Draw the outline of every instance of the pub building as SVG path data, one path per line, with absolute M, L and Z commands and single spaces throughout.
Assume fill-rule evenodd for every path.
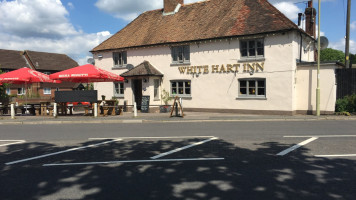
M 300 28 L 266 0 L 209 0 L 185 5 L 183 0 L 164 0 L 164 8 L 156 10 L 144 12 L 124 28 L 92 50 L 96 66 L 111 71 L 124 77 L 125 81 L 121 83 L 96 83 L 94 87 L 98 90 L 99 96 L 104 95 L 108 98 L 117 97 L 120 105 L 126 104 L 131 108 L 135 101 L 140 109 L 142 97 L 149 98 L 149 112 L 159 112 L 159 106 L 164 105 L 162 95 L 164 91 L 169 92 L 169 96 L 182 98 L 184 111 L 247 113 L 252 114 L 280 114 L 284 115 L 305 114 L 310 114 L 316 110 L 316 90 L 317 66 L 315 59 L 317 54 L 315 46 L 315 20 L 316 12 L 310 1 L 305 13 L 306 25 L 306 31 Z M 321 101 L 320 108 L 322 114 L 333 113 L 336 99 L 336 90 L 335 69 L 344 66 L 335 62 L 321 64 L 320 76 Z

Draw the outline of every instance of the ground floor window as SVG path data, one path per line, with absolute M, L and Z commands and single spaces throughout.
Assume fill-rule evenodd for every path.
M 240 79 L 239 82 L 239 97 L 258 98 L 265 98 L 266 96 L 266 80 L 264 79 Z
M 43 92 L 44 90 L 44 95 L 50 95 L 51 93 L 51 88 L 44 88 Z
M 17 94 L 20 95 L 25 95 L 26 93 L 26 92 L 25 88 L 18 88 L 18 90 Z
M 154 98 L 155 100 L 159 100 L 160 99 L 159 95 L 159 91 L 160 81 L 159 79 L 154 79 Z
M 190 97 L 191 95 L 191 81 L 181 80 L 179 81 L 171 81 L 171 92 L 172 96 L 186 97 Z
M 114 96 L 117 97 L 124 97 L 124 83 L 122 82 L 117 82 L 115 83 L 114 84 Z
M 6 88 L 6 93 L 7 95 L 11 95 L 11 89 L 10 88 Z

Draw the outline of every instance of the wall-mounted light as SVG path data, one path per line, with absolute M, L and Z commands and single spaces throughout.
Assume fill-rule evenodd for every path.
M 254 74 L 254 70 L 253 70 L 249 72 L 251 76 Z
M 104 55 L 100 54 L 98 56 L 99 59 L 103 58 L 103 56 Z
M 144 83 L 148 82 L 148 79 L 144 78 L 143 77 L 143 81 Z
M 124 82 L 127 83 L 129 82 L 128 79 L 124 79 Z

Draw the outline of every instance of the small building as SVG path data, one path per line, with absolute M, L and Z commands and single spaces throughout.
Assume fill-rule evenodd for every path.
M 23 51 L 8 50 L 0 49 L 0 70 L 3 72 L 7 72 L 11 71 L 25 67 L 30 68 L 48 75 L 53 73 L 72 68 L 78 66 L 78 63 L 66 55 L 62 54 L 51 53 L 31 51 L 27 50 Z M 64 82 L 59 84 L 47 83 L 35 83 L 31 84 L 31 88 L 27 93 L 30 98 L 39 99 L 43 98 L 46 99 L 50 99 L 54 97 L 54 91 L 59 90 L 63 91 L 68 90 L 72 90 L 78 84 L 72 83 L 68 83 Z M 11 96 L 16 96 L 20 98 L 25 95 L 26 92 L 25 85 L 10 84 L 8 88 L 6 89 L 6 93 Z
M 191 111 L 229 112 L 259 114 L 283 114 L 287 115 L 312 113 L 316 106 L 315 94 L 317 77 L 315 60 L 316 56 L 315 41 L 315 21 L 316 11 L 313 7 L 311 1 L 305 12 L 306 18 L 306 31 L 300 28 L 266 0 L 251 0 L 247 1 L 229 0 L 213 0 L 187 4 L 182 0 L 164 0 L 164 8 L 143 13 L 124 28 L 92 50 L 96 65 L 106 70 L 122 75 L 125 79 L 125 83 L 97 83 L 95 87 L 101 95 L 116 97 L 120 99 L 120 104 L 126 101 L 127 105 L 133 105 L 135 101 L 139 108 L 143 97 L 149 97 L 149 107 L 151 112 L 157 112 L 163 103 L 162 95 L 164 91 L 169 92 L 170 96 L 182 98 L 184 110 Z M 343 66 L 338 63 L 323 63 L 321 67 L 320 75 L 321 83 L 321 113 L 333 113 L 336 99 L 335 74 L 335 69 Z

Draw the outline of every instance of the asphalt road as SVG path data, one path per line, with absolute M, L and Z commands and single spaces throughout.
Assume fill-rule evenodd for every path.
M 0 126 L 0 199 L 155 199 L 199 199 L 203 200 L 268 199 L 303 200 L 356 199 L 356 122 L 350 121 L 264 122 L 158 123 L 130 124 L 42 125 Z

